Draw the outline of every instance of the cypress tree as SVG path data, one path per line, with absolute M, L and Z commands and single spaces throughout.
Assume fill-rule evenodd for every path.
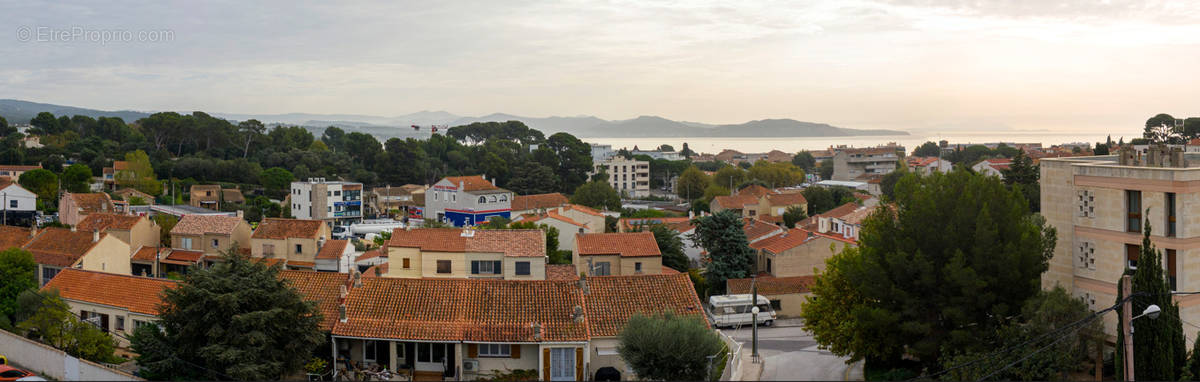
M 1158 305 L 1162 311 L 1157 318 L 1144 317 L 1132 322 L 1135 329 L 1133 335 L 1135 379 L 1140 380 L 1178 380 L 1186 362 L 1186 346 L 1183 334 L 1178 305 L 1173 302 L 1170 285 L 1162 263 L 1161 255 L 1150 241 L 1151 228 L 1148 216 L 1145 222 L 1143 239 L 1136 270 L 1133 274 L 1131 290 L 1136 297 L 1131 299 L 1133 315 L 1137 316 L 1151 305 Z M 1125 333 L 1118 333 L 1117 350 L 1117 367 L 1118 375 L 1123 378 L 1123 366 Z M 1118 293 L 1118 301 L 1125 298 Z M 1119 318 L 1118 325 L 1123 325 Z

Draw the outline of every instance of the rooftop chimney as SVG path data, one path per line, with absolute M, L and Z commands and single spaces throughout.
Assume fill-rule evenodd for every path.
M 580 323 L 583 321 L 584 317 L 583 310 L 582 306 L 578 305 L 576 305 L 573 310 L 572 317 L 573 318 L 575 322 Z
M 339 308 L 340 322 L 344 322 L 343 323 L 348 321 L 347 312 L 347 308 L 345 304 L 344 303 L 340 305 L 339 304 Z
M 30 237 L 35 237 L 38 231 L 36 224 L 31 227 L 30 233 Z
M 585 273 L 581 273 L 580 278 L 579 276 L 578 286 L 585 295 L 589 293 L 589 291 L 587 283 L 587 274 Z M 590 265 L 590 260 L 589 262 L 589 267 Z
M 353 277 L 353 287 L 357 288 L 362 287 L 362 277 L 361 273 L 356 270 L 355 270 L 352 277 Z
M 75 232 L 77 231 L 77 227 L 75 225 L 71 225 L 73 226 L 70 226 L 70 230 L 71 232 Z
M 532 329 L 533 333 L 533 339 L 536 341 L 540 341 L 542 336 L 541 335 L 541 326 L 540 324 L 535 322 L 531 324 Z
M 100 235 L 99 230 L 95 229 L 93 231 L 93 243 L 98 242 L 100 238 Z
M 236 212 L 236 216 L 239 218 L 244 218 L 244 212 L 243 210 L 239 210 L 237 211 Z
M 339 298 L 344 299 L 348 294 L 348 290 L 347 286 L 343 284 L 344 285 L 339 285 Z

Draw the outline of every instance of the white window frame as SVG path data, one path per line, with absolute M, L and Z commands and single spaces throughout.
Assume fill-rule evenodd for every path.
M 192 238 L 184 237 L 185 238 L 181 238 L 181 246 L 185 249 L 192 249 Z
M 511 358 L 511 345 L 507 344 L 478 344 L 478 357 Z

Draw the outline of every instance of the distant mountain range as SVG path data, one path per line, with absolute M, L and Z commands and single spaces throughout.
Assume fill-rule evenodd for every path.
M 854 129 L 837 127 L 822 123 L 805 122 L 788 119 L 766 119 L 737 124 L 719 125 L 672 120 L 655 116 L 643 116 L 626 120 L 605 120 L 592 116 L 554 117 L 527 117 L 498 113 L 477 117 L 461 116 L 442 111 L 423 111 L 394 117 L 346 114 L 319 114 L 299 113 L 277 114 L 241 114 L 209 112 L 213 116 L 234 121 L 256 119 L 268 124 L 301 125 L 318 135 L 328 126 L 336 126 L 349 132 L 356 131 L 371 134 L 383 139 L 394 137 L 426 137 L 430 134 L 428 127 L 415 132 L 410 125 L 426 126 L 433 125 L 457 126 L 478 122 L 517 120 L 548 135 L 558 132 L 566 132 L 581 138 L 596 137 L 776 137 L 781 138 L 806 137 L 909 135 L 906 131 L 871 129 Z M 59 115 L 116 116 L 130 122 L 148 116 L 150 112 L 128 111 L 105 111 L 9 99 L 0 99 L 0 114 L 12 124 L 25 124 L 40 112 L 44 111 Z

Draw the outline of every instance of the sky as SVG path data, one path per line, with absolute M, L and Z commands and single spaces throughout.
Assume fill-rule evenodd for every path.
M 114 5 L 91 1 L 35 2 L 0 0 L 0 68 L 0 97 L 108 110 L 185 111 L 267 114 L 297 112 L 394 116 L 425 110 L 442 110 L 461 115 L 482 115 L 497 112 L 529 116 L 593 115 L 606 119 L 626 119 L 644 115 L 710 123 L 737 123 L 764 118 L 790 118 L 852 128 L 890 128 L 914 131 L 1110 131 L 1134 136 L 1147 117 L 1163 111 L 1177 117 L 1200 116 L 1200 4 L 1192 2 L 1119 1 L 942 1 L 938 0 L 740 1 L 408 1 L 344 4 L 340 2 L 219 2 L 126 1 Z

